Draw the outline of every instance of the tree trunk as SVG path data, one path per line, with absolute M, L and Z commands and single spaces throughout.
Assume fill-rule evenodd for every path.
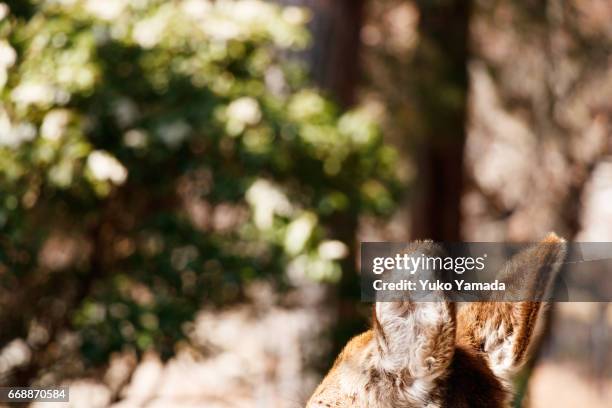
M 360 73 L 359 66 L 360 33 L 364 15 L 365 0 L 278 0 L 280 4 L 302 6 L 312 10 L 312 19 L 309 27 L 313 37 L 311 47 L 303 56 L 309 68 L 312 78 L 318 86 L 328 91 L 331 97 L 335 99 L 344 108 L 348 107 L 355 103 L 355 92 Z
M 461 215 L 460 207 L 463 188 L 463 155 L 464 151 L 468 85 L 467 65 L 469 54 L 469 25 L 471 10 L 471 0 L 432 1 L 418 1 L 421 16 L 419 25 L 420 41 L 415 60 L 417 76 L 417 105 L 423 122 L 419 124 L 420 132 L 417 136 L 418 176 L 415 201 L 413 207 L 411 235 L 413 239 L 431 239 L 441 241 L 459 241 L 461 237 L 460 227 Z

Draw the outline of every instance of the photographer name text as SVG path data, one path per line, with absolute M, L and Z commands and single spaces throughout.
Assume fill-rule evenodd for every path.
M 505 283 L 498 280 L 491 282 L 468 282 L 464 280 L 455 279 L 453 283 L 449 282 L 445 282 L 438 280 L 432 281 L 425 279 L 419 279 L 418 281 L 404 280 L 396 282 L 386 282 L 381 279 L 373 280 L 373 288 L 377 291 L 418 291 L 416 290 L 428 291 L 505 291 Z

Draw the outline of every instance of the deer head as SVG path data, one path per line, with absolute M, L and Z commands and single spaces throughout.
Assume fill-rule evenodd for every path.
M 373 312 L 373 328 L 351 340 L 338 357 L 330 371 L 308 402 L 307 408 L 348 407 L 376 408 L 397 407 L 509 407 L 512 395 L 511 377 L 528 356 L 545 304 L 533 301 L 513 302 L 449 303 L 441 298 L 438 302 L 376 302 Z M 519 284 L 535 294 L 549 290 L 565 254 L 565 241 L 552 234 L 542 242 L 520 253 L 510 260 L 501 272 L 501 276 L 510 286 Z

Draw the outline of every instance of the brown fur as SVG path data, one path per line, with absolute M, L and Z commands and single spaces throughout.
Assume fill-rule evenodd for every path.
M 486 407 L 490 408 L 503 407 L 509 396 L 508 392 L 494 375 L 482 356 L 469 347 L 462 346 L 458 346 L 455 352 L 454 358 L 449 371 L 450 372 L 446 386 L 445 394 L 444 398 L 446 406 L 458 408 L 473 408 Z

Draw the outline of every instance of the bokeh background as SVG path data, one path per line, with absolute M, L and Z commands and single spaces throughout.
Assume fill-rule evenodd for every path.
M 12 0 L 0 4 L 0 385 L 70 385 L 74 407 L 301 407 L 346 339 L 367 327 L 369 306 L 360 302 L 356 261 L 360 240 L 534 241 L 551 231 L 577 241 L 612 241 L 612 4 L 606 0 L 291 0 L 275 1 L 241 0 Z M 517 407 L 608 407 L 612 401 L 612 308 L 603 303 L 561 303 L 554 308 L 546 339 L 519 379 Z

